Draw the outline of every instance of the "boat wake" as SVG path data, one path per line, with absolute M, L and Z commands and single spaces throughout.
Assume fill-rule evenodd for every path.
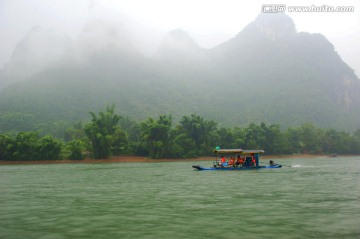
M 311 168 L 315 166 L 311 166 L 297 165 L 292 165 L 288 167 L 297 168 Z

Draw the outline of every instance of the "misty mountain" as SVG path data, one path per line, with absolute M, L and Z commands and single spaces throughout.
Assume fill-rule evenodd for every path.
M 314 122 L 318 125 L 339 128 L 358 128 L 360 116 L 359 100 L 360 82 L 350 67 L 344 63 L 334 49 L 333 45 L 321 34 L 297 33 L 292 19 L 283 14 L 261 14 L 234 38 L 220 45 L 212 50 L 213 58 L 217 67 L 213 72 L 213 76 L 220 72 L 221 82 L 226 83 L 230 89 L 234 89 L 235 100 L 228 101 L 224 98 L 222 108 L 235 102 L 245 109 L 244 117 L 255 114 L 247 111 L 257 108 L 258 112 L 256 117 L 247 121 L 265 119 L 271 122 L 281 122 L 285 125 L 294 124 L 300 124 L 304 122 Z
M 24 80 L 31 76 L 48 68 L 59 60 L 59 58 L 69 50 L 71 43 L 71 41 L 69 37 L 52 29 L 45 29 L 40 26 L 34 26 L 28 33 L 17 45 L 13 52 L 10 62 L 5 65 L 3 70 L 0 73 L 0 90 L 6 86 L 17 81 Z
M 155 117 L 161 114 L 171 114 L 177 120 L 184 115 L 195 113 L 229 126 L 242 126 L 254 122 L 276 123 L 284 127 L 310 122 L 322 127 L 331 127 L 343 130 L 354 130 L 360 128 L 360 81 L 355 75 L 353 70 L 343 62 L 332 45 L 323 35 L 297 32 L 292 19 L 283 14 L 260 14 L 257 18 L 231 39 L 210 50 L 203 49 L 183 30 L 175 29 L 164 36 L 154 56 L 143 55 L 132 39 L 133 35 L 121 26 L 104 24 L 98 21 L 90 23 L 85 28 L 82 35 L 73 43 L 70 51 L 61 58 L 57 65 L 53 65 L 30 77 L 25 81 L 12 83 L 0 93 L 0 127 L 3 131 L 8 130 L 42 129 L 47 125 L 88 119 L 88 112 L 101 110 L 106 104 L 115 103 L 119 113 L 141 120 L 148 117 Z
M 161 38 L 163 34 L 140 24 L 136 21 L 126 15 L 105 7 L 93 1 L 91 8 L 89 18 L 78 38 L 73 41 L 63 33 L 55 29 L 46 29 L 40 26 L 34 26 L 28 33 L 16 46 L 9 62 L 0 71 L 0 90 L 17 81 L 27 80 L 36 74 L 51 67 L 53 65 L 72 64 L 75 60 L 78 64 L 85 61 L 93 54 L 101 53 L 102 49 L 107 48 L 121 48 L 128 51 L 138 51 L 145 55 L 152 55 L 157 49 Z
M 167 33 L 163 38 L 161 42 L 158 50 L 156 53 L 155 58 L 168 61 L 169 60 L 191 61 L 196 60 L 200 58 L 204 55 L 205 50 L 200 47 L 192 38 L 188 33 L 181 29 L 176 29 Z

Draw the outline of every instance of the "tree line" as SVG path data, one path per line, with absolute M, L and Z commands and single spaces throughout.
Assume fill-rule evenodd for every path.
M 49 135 L 41 136 L 36 132 L 21 132 L 14 136 L 6 134 L 0 135 L 0 160 L 46 160 L 65 159 L 80 160 L 86 158 L 105 159 L 115 155 L 135 155 L 151 157 L 155 159 L 166 158 L 185 158 L 211 155 L 215 145 L 224 148 L 262 149 L 268 154 L 296 154 L 300 153 L 323 154 L 360 154 L 360 129 L 352 134 L 342 131 L 337 131 L 333 129 L 320 129 L 309 123 L 296 127 L 291 127 L 283 132 L 277 124 L 267 125 L 263 123 L 258 124 L 252 123 L 245 127 L 235 127 L 231 128 L 219 127 L 216 121 L 206 119 L 196 114 L 182 117 L 175 126 L 171 115 L 161 115 L 155 119 L 150 117 L 140 123 L 115 113 L 115 108 L 113 104 L 97 114 L 90 112 L 91 121 L 84 125 L 80 122 L 75 124 L 64 133 L 64 139 L 61 140 Z

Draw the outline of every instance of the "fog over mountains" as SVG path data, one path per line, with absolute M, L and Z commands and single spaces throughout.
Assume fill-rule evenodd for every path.
M 340 130 L 352 131 L 360 128 L 360 81 L 353 71 L 339 56 L 331 43 L 323 35 L 297 32 L 293 20 L 284 14 L 260 14 L 257 18 L 231 39 L 211 49 L 202 49 L 185 31 L 178 29 L 171 31 L 161 38 L 159 34 L 137 24 L 129 22 L 109 22 L 98 19 L 90 20 L 76 41 L 72 41 L 63 34 L 37 26 L 33 28 L 23 40 L 18 43 L 11 60 L 0 73 L 0 131 L 9 131 L 39 129 L 63 122 L 72 122 L 89 119 L 88 112 L 101 110 L 105 105 L 115 103 L 119 113 L 140 120 L 150 117 L 156 117 L 160 114 L 171 114 L 177 121 L 181 116 L 195 113 L 228 126 L 243 126 L 253 122 L 260 123 L 279 124 L 284 127 L 297 125 L 309 122 L 321 127 L 330 127 Z

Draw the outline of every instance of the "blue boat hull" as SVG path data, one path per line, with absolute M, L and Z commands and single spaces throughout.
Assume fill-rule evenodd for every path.
M 197 170 L 220 170 L 227 171 L 242 170 L 246 170 L 263 169 L 269 169 L 280 168 L 283 166 L 281 165 L 272 165 L 264 166 L 246 167 L 203 167 L 199 165 L 193 165 L 192 167 Z

